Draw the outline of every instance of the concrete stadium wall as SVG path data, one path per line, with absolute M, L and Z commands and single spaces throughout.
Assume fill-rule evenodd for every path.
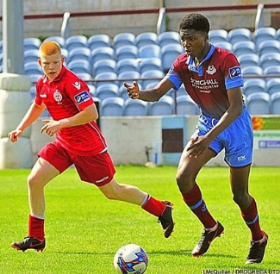
M 39 1 L 37 0 L 24 0 L 24 15 L 45 14 L 56 14 L 63 13 L 68 11 L 74 13 L 80 12 L 103 11 L 147 9 L 160 8 L 160 0 L 132 0 L 128 1 L 124 0 L 117 1 L 109 0 L 104 1 L 81 0 L 83 1 L 69 0 L 67 1 L 61 0 Z M 131 32 L 136 34 L 146 31 L 156 31 L 156 27 L 158 18 L 158 14 L 139 14 L 137 15 L 103 16 L 89 17 L 74 17 L 70 19 L 71 34 L 81 34 L 90 35 L 104 33 L 112 37 L 118 33 L 123 32 Z M 203 13 L 210 18 L 212 29 L 219 28 L 231 29 L 238 27 L 245 27 L 254 29 L 256 10 L 231 10 L 227 11 L 208 11 Z M 60 31 L 62 23 L 62 18 L 52 18 L 48 19 L 29 19 L 24 21 L 24 37 L 47 37 L 53 35 L 60 35 Z M 231 1 L 227 0 L 221 1 L 222 0 L 211 1 L 211 6 L 253 5 L 261 3 L 268 4 L 279 4 L 279 0 L 267 0 L 259 1 L 241 0 Z M 205 7 L 205 2 L 201 2 L 192 0 L 187 1 L 181 0 L 174 1 L 172 0 L 165 0 L 166 7 Z M 186 14 L 184 13 L 168 13 L 168 29 L 177 31 L 180 19 Z M 272 10 L 265 10 L 264 23 L 267 27 L 271 25 L 271 16 Z M 2 23 L 0 20 L 0 39 L 2 39 Z M 0 5 L 0 12 L 2 15 L 2 5 Z
M 147 116 L 145 117 L 101 117 L 101 129 L 107 141 L 108 147 L 113 160 L 116 165 L 123 164 L 139 164 L 143 165 L 149 162 L 159 165 L 177 165 L 183 148 L 194 131 L 197 121 L 198 116 L 171 116 L 165 117 Z M 261 137 L 259 133 L 261 130 L 253 132 L 256 136 L 254 143 L 254 156 L 253 165 L 258 166 L 280 166 L 280 130 L 268 131 Z M 34 163 L 35 162 L 37 153 L 44 144 L 53 140 L 46 135 L 40 133 L 40 129 L 44 123 L 39 119 L 32 125 L 31 142 Z M 169 130 L 182 129 L 182 141 L 171 134 L 171 139 L 163 141 L 163 129 Z M 225 166 L 223 159 L 225 153 L 221 153 L 206 165 L 213 166 Z M 164 142 L 166 142 L 168 147 L 173 146 L 172 142 L 181 142 L 182 147 L 180 151 L 178 149 L 174 152 L 164 152 Z M 260 149 L 259 142 L 267 142 L 268 136 L 272 136 L 274 141 L 270 141 L 275 147 L 264 146 Z M 146 152 L 146 148 L 149 148 L 148 158 Z

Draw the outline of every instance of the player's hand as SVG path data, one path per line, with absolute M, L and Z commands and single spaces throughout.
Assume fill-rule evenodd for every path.
M 203 136 L 198 136 L 194 138 L 193 137 L 190 141 L 190 144 L 187 148 L 188 153 L 189 157 L 193 157 L 196 158 L 200 155 L 201 155 L 203 151 L 207 149 L 209 146 L 209 142 L 207 138 Z
M 127 89 L 127 93 L 130 98 L 133 99 L 139 99 L 139 87 L 138 83 L 134 81 L 133 84 L 134 85 L 130 85 L 126 83 L 124 83 L 124 87 Z
M 17 129 L 15 130 L 14 130 L 9 133 L 8 132 L 8 137 L 11 142 L 15 142 L 19 139 L 17 138 L 20 137 L 22 135 L 23 131 L 18 129 Z
M 59 121 L 56 121 L 48 119 L 45 119 L 41 121 L 45 123 L 45 125 L 41 128 L 40 132 L 43 133 L 45 132 L 47 135 L 52 136 L 56 133 L 61 129 L 61 125 Z

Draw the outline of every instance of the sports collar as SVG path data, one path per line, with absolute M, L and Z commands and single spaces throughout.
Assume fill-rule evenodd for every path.
M 207 61 L 213 54 L 215 50 L 215 46 L 214 45 L 210 43 L 210 49 L 207 54 L 205 58 L 201 61 L 198 67 L 196 67 L 194 63 L 194 59 L 190 56 L 189 55 L 186 61 L 186 65 L 187 65 L 189 70 L 192 71 L 197 72 L 199 76 L 203 76 L 203 71 L 202 67 L 203 63 Z

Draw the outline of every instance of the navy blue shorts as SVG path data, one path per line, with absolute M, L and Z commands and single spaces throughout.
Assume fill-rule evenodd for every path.
M 251 118 L 246 108 L 244 108 L 242 114 L 227 128 L 221 133 L 211 142 L 209 147 L 218 154 L 225 148 L 225 157 L 224 159 L 227 164 L 232 167 L 242 167 L 248 165 L 252 163 L 253 145 L 253 136 L 252 123 Z M 201 115 L 199 119 L 197 127 L 198 131 L 198 136 L 203 136 L 214 126 L 218 123 L 217 119 Z

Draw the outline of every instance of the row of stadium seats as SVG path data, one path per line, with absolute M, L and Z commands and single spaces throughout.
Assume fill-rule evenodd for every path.
M 82 35 L 73 35 L 66 39 L 59 36 L 53 36 L 46 39 L 49 40 L 56 40 L 61 46 L 61 47 L 70 51 L 74 48 L 81 47 L 85 47 L 92 50 L 98 47 L 113 47 L 115 50 L 121 46 L 126 45 L 133 45 L 139 48 L 144 45 L 151 44 L 158 45 L 162 47 L 167 44 L 174 43 L 180 43 L 180 37 L 177 31 L 169 31 L 158 35 L 153 32 L 144 32 L 137 35 L 130 33 L 119 33 L 112 38 L 105 34 L 97 34 L 93 35 L 88 38 Z M 280 41 L 280 29 L 277 30 L 271 27 L 264 27 L 257 29 L 253 32 L 246 28 L 238 28 L 228 31 L 224 29 L 214 29 L 209 31 L 209 39 L 211 43 L 222 42 L 229 42 L 232 46 L 239 42 L 252 41 L 258 49 L 263 41 Z M 41 43 L 41 41 L 37 38 L 24 38 L 24 50 L 33 49 L 38 49 Z M 2 42 L 0 42 L 0 52 L 2 52 Z
M 66 39 L 58 36 L 53 36 L 46 39 L 57 41 L 63 49 L 63 52 L 70 63 L 74 55 L 75 57 L 78 53 L 89 60 L 94 61 L 95 55 L 99 54 L 100 50 L 96 51 L 96 49 L 105 48 L 104 50 L 109 57 L 117 61 L 123 58 L 122 55 L 123 50 L 119 50 L 120 47 L 127 46 L 131 46 L 130 49 L 126 49 L 125 51 L 131 51 L 132 58 L 142 58 L 141 55 L 145 55 L 148 50 L 141 50 L 139 49 L 146 45 L 154 45 L 162 48 L 167 45 L 174 44 L 180 44 L 180 38 L 179 33 L 172 31 L 158 35 L 152 32 L 146 32 L 138 34 L 137 36 L 131 33 L 122 33 L 115 35 L 112 40 L 107 34 L 96 34 L 88 38 L 82 35 L 73 35 Z M 210 42 L 234 52 L 238 56 L 248 53 L 254 53 L 260 56 L 266 53 L 276 52 L 280 54 L 280 29 L 276 30 L 270 27 L 263 27 L 252 33 L 249 29 L 243 28 L 234 29 L 229 32 L 223 29 L 217 29 L 209 31 L 209 38 Z M 28 57 L 34 55 L 37 59 L 39 54 L 35 52 L 40 48 L 41 42 L 38 38 L 25 38 L 24 41 L 25 62 L 25 63 L 29 61 Z M 160 54 L 160 50 L 155 47 L 154 52 L 155 50 L 158 58 Z M 2 44 L 2 40 L 0 43 L 0 61 L 1 63 Z
M 159 101 L 151 103 L 139 100 L 124 99 L 120 97 L 112 97 L 104 99 L 101 103 L 101 116 L 129 116 L 164 115 L 174 115 L 175 113 L 178 115 L 199 115 L 199 110 L 197 106 L 188 95 L 179 95 L 176 99 L 176 105 L 174 99 L 170 96 L 163 96 Z M 270 96 L 268 94 L 260 93 L 256 93 L 248 95 L 245 100 L 248 109 L 250 113 L 254 115 L 273 114 L 280 114 L 280 110 L 279 106 L 280 100 L 280 91 Z

